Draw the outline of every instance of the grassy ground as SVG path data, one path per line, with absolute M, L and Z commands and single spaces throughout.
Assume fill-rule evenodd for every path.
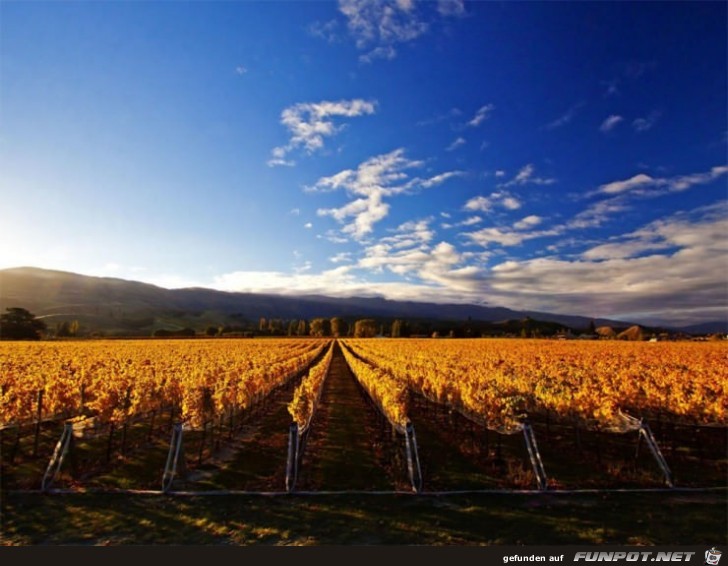
M 365 495 L 199 496 L 192 497 L 83 494 L 74 495 L 4 494 L 2 501 L 2 544 L 8 545 L 88 544 L 93 545 L 137 544 L 266 545 L 389 545 L 393 544 L 460 545 L 551 544 L 628 544 L 632 545 L 697 544 L 725 546 L 728 541 L 726 491 L 703 494 L 635 494 L 619 493 L 604 495 L 469 495 L 447 496 L 409 495 Z

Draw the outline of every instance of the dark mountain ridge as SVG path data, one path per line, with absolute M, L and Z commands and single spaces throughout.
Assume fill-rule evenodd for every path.
M 502 307 L 465 304 L 445 304 L 390 300 L 379 297 L 334 297 L 318 295 L 287 295 L 231 292 L 200 288 L 166 289 L 150 284 L 107 277 L 95 277 L 30 267 L 0 269 L 0 311 L 13 307 L 24 307 L 51 326 L 63 321 L 78 320 L 87 333 L 148 335 L 156 329 L 177 329 L 187 326 L 203 332 L 208 325 L 256 324 L 260 318 L 290 320 L 339 317 L 352 320 L 359 318 L 400 319 L 492 323 L 523 320 L 532 320 L 558 324 L 571 329 L 583 331 L 593 323 L 597 326 L 629 327 L 632 322 L 530 311 L 517 311 Z

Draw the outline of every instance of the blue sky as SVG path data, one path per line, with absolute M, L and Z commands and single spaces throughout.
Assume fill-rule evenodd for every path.
M 167 287 L 202 286 L 228 290 L 384 296 L 397 299 L 474 303 L 656 323 L 684 324 L 725 318 L 728 281 L 727 4 L 719 2 L 484 2 L 392 0 L 341 0 L 337 2 L 1 2 L 0 7 L 0 268 L 26 265 L 144 281 Z

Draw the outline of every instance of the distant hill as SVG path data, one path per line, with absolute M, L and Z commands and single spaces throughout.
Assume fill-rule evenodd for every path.
M 728 334 L 728 320 L 724 320 L 720 321 L 714 321 L 682 327 L 679 328 L 679 330 L 688 334 Z
M 0 313 L 9 307 L 23 307 L 44 320 L 51 329 L 63 321 L 78 320 L 83 331 L 111 335 L 149 335 L 157 329 L 175 330 L 189 327 L 201 332 L 211 325 L 255 326 L 261 317 L 289 320 L 339 316 L 346 319 L 368 318 L 444 321 L 464 321 L 499 324 L 508 329 L 518 328 L 512 321 L 541 321 L 570 328 L 582 331 L 590 326 L 591 318 L 529 311 L 515 311 L 507 308 L 460 304 L 443 304 L 388 300 L 383 298 L 358 297 L 344 298 L 310 295 L 300 296 L 226 292 L 202 288 L 166 289 L 144 283 L 113 278 L 87 276 L 66 272 L 24 267 L 0 270 Z M 633 323 L 596 319 L 593 323 L 623 329 Z M 528 322 L 533 329 L 539 325 Z

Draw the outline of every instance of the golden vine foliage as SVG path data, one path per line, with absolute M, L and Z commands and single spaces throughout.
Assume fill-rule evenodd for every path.
M 406 383 L 387 370 L 378 367 L 358 358 L 348 346 L 349 340 L 341 342 L 342 351 L 347 362 L 355 376 L 382 411 L 391 424 L 402 431 L 408 421 L 409 403 L 409 391 Z
M 176 407 L 186 422 L 196 427 L 212 416 L 247 408 L 309 365 L 327 344 L 326 340 L 275 339 L 247 340 L 117 340 L 78 342 L 0 342 L 0 424 L 32 421 L 36 418 L 38 392 L 43 391 L 43 418 L 93 415 L 103 422 L 121 422 L 131 417 L 164 407 Z
M 388 340 L 347 340 L 346 344 L 376 368 L 402 379 L 414 390 L 437 402 L 447 404 L 486 423 L 493 428 L 509 430 L 515 428 L 522 414 L 548 412 L 554 416 L 601 428 L 619 428 L 622 424 L 621 412 L 647 418 L 664 415 L 696 424 L 728 424 L 728 344 L 716 342 L 661 342 L 577 341 L 489 339 L 443 340 L 419 339 Z
M 333 355 L 334 345 L 333 340 L 326 354 L 316 365 L 312 367 L 296 389 L 292 400 L 287 407 L 290 414 L 293 419 L 298 425 L 301 431 L 308 427 L 312 417 L 318 400 L 320 396 L 325 378 L 328 372 Z

